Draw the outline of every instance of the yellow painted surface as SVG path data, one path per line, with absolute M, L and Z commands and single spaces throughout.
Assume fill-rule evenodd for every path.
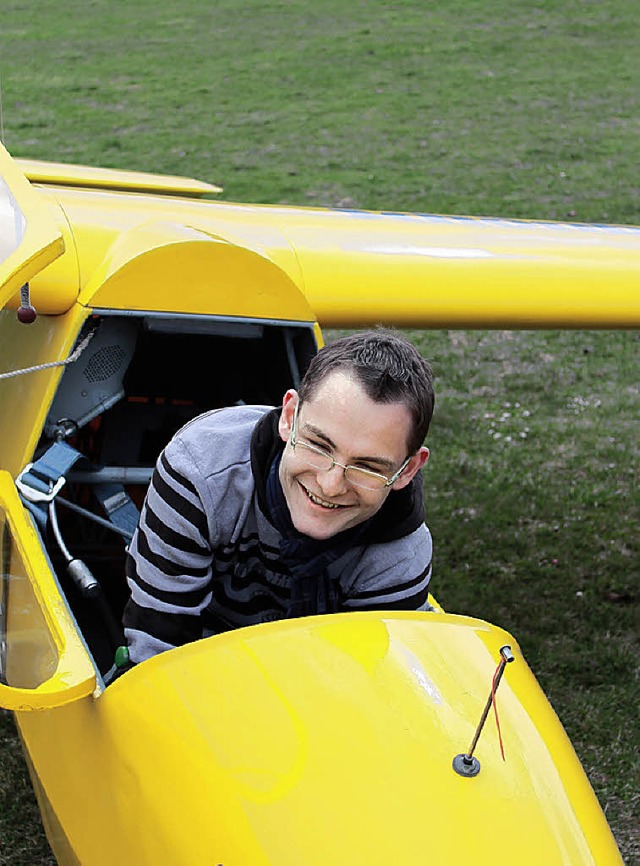
M 62 233 L 50 211 L 50 207 L 31 186 L 11 159 L 4 147 L 0 143 L 0 309 L 27 282 L 47 264 L 63 253 L 64 247 Z
M 640 321 L 640 229 L 627 227 L 596 227 L 486 219 L 406 216 L 362 215 L 350 227 L 347 217 L 342 218 L 342 233 L 336 222 L 333 255 L 328 256 L 320 230 L 301 224 L 289 235 L 301 262 L 308 299 L 323 326 L 364 326 L 384 322 L 413 327 L 637 327 Z
M 127 173 L 85 168 L 26 164 L 30 176 L 70 185 L 33 188 L 21 177 L 37 212 L 58 222 L 57 233 L 70 232 L 64 266 L 45 270 L 33 283 L 34 304 L 44 312 L 60 313 L 69 309 L 79 290 L 84 304 L 94 295 L 97 303 L 153 309 L 153 299 L 167 311 L 191 302 L 195 312 L 227 313 L 233 294 L 239 295 L 237 316 L 250 306 L 263 318 L 274 301 L 273 286 L 278 283 L 275 308 L 291 306 L 290 319 L 301 316 L 302 300 L 294 301 L 295 292 L 303 292 L 315 318 L 326 326 L 357 326 L 381 323 L 420 327 L 564 327 L 631 328 L 640 326 L 640 227 L 598 226 L 410 214 L 328 210 L 239 204 L 193 199 L 198 183 L 179 179 L 132 174 L 127 186 Z M 2 304 L 19 289 L 20 279 L 14 274 L 4 292 Z M 4 152 L 3 171 L 15 178 L 21 173 Z M 44 263 L 32 254 L 29 267 L 33 273 Z M 91 188 L 73 188 L 84 180 Z
M 122 235 L 110 250 L 79 297 L 79 303 L 98 308 L 130 310 L 159 310 L 178 313 L 302 321 L 313 320 L 313 314 L 300 290 L 284 271 L 263 255 L 180 224 L 152 222 L 142 225 Z
M 171 176 L 125 170 L 110 169 L 27 159 L 15 159 L 15 163 L 31 183 L 52 185 L 140 192 L 149 192 L 161 195 L 174 195 L 200 197 L 209 194 L 216 194 L 223 190 L 218 186 L 182 176 Z
M 43 553 L 39 538 L 26 516 L 10 475 L 0 470 L 0 522 L 3 548 L 2 577 L 8 577 L 8 589 L 4 584 L 3 605 L 6 617 L 6 684 L 0 683 L 0 706 L 17 711 L 26 707 L 38 710 L 58 706 L 91 694 L 96 688 L 95 671 L 56 585 Z
M 446 614 L 381 613 L 334 615 L 262 625 L 225 634 L 158 656 L 124 675 L 96 699 L 89 698 L 47 713 L 18 714 L 45 792 L 82 866 L 220 863 L 250 866 L 323 866 L 343 863 L 352 866 L 448 866 L 452 864 L 618 866 L 622 863 L 607 824 L 566 736 L 510 636 L 482 622 Z M 511 644 L 517 659 L 508 668 L 497 696 L 507 761 L 500 758 L 495 722 L 491 716 L 475 753 L 483 766 L 477 778 L 461 778 L 450 768 L 454 755 L 467 750 L 487 696 L 501 645 Z
M 142 197 L 66 192 L 57 195 L 75 230 L 83 273 L 93 273 L 107 245 L 114 242 L 118 233 L 137 231 L 146 221 L 172 222 L 245 248 L 274 263 L 302 290 L 321 325 L 342 326 L 382 323 L 421 327 L 637 327 L 640 323 L 640 229 L 631 227 L 604 227 L 395 214 L 358 213 L 210 202 L 164 201 Z M 214 306 L 218 287 L 211 274 L 208 288 Z M 96 232 L 88 246 L 87 232 Z

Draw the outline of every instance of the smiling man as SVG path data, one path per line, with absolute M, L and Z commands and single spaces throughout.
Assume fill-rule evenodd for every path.
M 428 586 L 431 575 L 432 540 L 424 521 L 421 468 L 430 454 L 423 444 L 433 412 L 434 400 L 431 369 L 412 344 L 394 333 L 378 331 L 354 334 L 329 344 L 313 359 L 298 391 L 287 390 L 281 407 L 244 406 L 221 409 L 199 416 L 179 431 L 160 456 L 127 561 L 127 577 L 132 595 L 125 609 L 124 624 L 133 663 L 165 650 L 212 633 L 270 620 L 321 613 L 379 608 L 429 610 Z

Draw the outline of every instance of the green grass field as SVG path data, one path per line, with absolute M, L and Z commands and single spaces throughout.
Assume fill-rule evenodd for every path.
M 224 185 L 226 200 L 252 201 L 640 224 L 637 142 L 640 129 L 640 6 L 627 0 L 441 1 L 338 0 L 233 3 L 228 0 L 179 0 L 167 8 L 148 1 L 71 0 L 67 3 L 7 0 L 1 9 L 0 48 L 4 142 L 14 155 L 190 175 Z M 635 332 L 420 331 L 411 336 L 437 370 L 438 406 L 429 442 L 433 454 L 426 473 L 428 519 L 437 548 L 433 590 L 445 608 L 494 621 L 513 632 L 574 743 L 615 833 L 627 866 L 640 866 L 639 656 L 638 435 L 640 340 Z M 0 865 L 40 866 L 54 862 L 46 846 L 11 720 L 0 715 Z

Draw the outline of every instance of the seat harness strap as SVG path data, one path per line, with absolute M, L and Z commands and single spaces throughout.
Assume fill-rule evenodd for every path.
M 15 483 L 24 504 L 33 516 L 39 528 L 42 532 L 46 531 L 48 520 L 48 506 L 65 484 L 67 471 L 83 456 L 65 442 L 56 442 L 37 460 L 32 463 L 28 463 L 16 479 Z
M 136 529 L 139 518 L 139 511 L 122 484 L 111 482 L 105 482 L 94 485 L 94 493 L 112 524 L 127 533 L 131 537 Z
M 42 533 L 46 530 L 49 517 L 49 504 L 57 495 L 65 484 L 67 475 L 72 467 L 80 460 L 87 460 L 78 451 L 63 441 L 54 443 L 38 460 L 28 464 L 16 479 L 15 483 L 24 504 L 33 516 Z M 139 512 L 122 484 L 114 482 L 99 482 L 100 470 L 95 470 L 97 483 L 92 484 L 95 495 L 113 526 L 122 531 L 131 537 L 138 523 Z M 91 518 L 91 513 L 83 510 L 84 514 Z

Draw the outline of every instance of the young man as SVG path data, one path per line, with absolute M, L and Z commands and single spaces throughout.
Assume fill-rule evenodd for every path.
M 424 522 L 421 469 L 430 455 L 424 443 L 434 404 L 431 369 L 412 344 L 396 334 L 380 331 L 354 334 L 328 345 L 313 359 L 298 391 L 287 390 L 281 408 L 246 406 L 226 408 L 201 415 L 179 431 L 160 456 L 127 561 L 127 577 L 132 595 L 125 609 L 124 624 L 133 663 L 168 649 L 213 633 L 270 620 L 328 612 L 382 608 L 429 610 L 428 586 L 431 575 L 432 538 Z

